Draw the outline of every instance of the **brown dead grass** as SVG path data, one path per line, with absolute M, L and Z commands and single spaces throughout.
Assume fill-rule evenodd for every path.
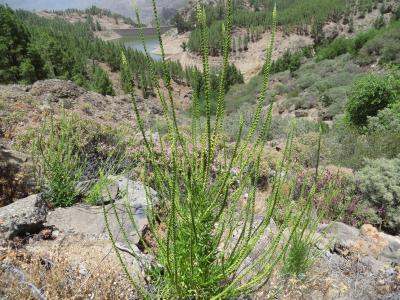
M 91 263 L 75 263 L 68 257 L 66 252 L 55 254 L 48 256 L 25 250 L 9 250 L 0 256 L 0 291 L 9 299 L 22 299 L 31 300 L 36 299 L 26 283 L 31 283 L 42 291 L 46 299 L 128 299 L 134 299 L 135 294 L 124 275 L 118 264 L 111 264 L 105 259 L 99 261 L 97 258 L 98 253 L 93 253 L 93 258 Z M 26 279 L 25 283 L 21 283 L 15 275 L 4 270 L 4 266 L 12 266 L 22 271 L 25 275 Z

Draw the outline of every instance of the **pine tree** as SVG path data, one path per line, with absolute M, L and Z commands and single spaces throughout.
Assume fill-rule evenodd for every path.
M 97 31 L 101 31 L 102 29 L 101 25 L 100 24 L 99 20 L 96 20 L 96 29 Z
M 97 92 L 103 95 L 115 95 L 115 94 L 112 83 L 109 78 L 108 76 L 102 68 L 96 65 L 94 68 L 93 75 L 93 79 L 92 88 Z
M 21 21 L 10 8 L 0 5 L 0 83 L 8 83 L 22 81 L 26 83 L 32 83 L 37 79 L 41 79 L 46 75 L 43 68 L 44 64 L 41 58 L 36 51 L 31 45 L 31 38 L 28 30 Z
M 314 21 L 314 22 L 312 26 L 311 35 L 314 41 L 314 45 L 317 46 L 321 45 L 323 43 L 324 39 L 323 24 L 321 21 L 318 20 Z

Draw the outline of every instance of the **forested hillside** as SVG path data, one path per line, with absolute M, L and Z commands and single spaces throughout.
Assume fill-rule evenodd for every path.
M 94 5 L 84 9 L 79 9 L 69 8 L 65 10 L 58 10 L 50 11 L 59 16 L 67 16 L 75 14 L 81 15 L 87 18 L 93 30 L 94 31 L 99 29 L 97 24 L 91 22 L 90 17 L 96 16 L 97 17 L 101 17 L 106 16 L 114 19 L 117 24 L 121 21 L 124 23 L 134 26 L 136 25 L 132 18 L 122 15 L 118 13 L 115 13 L 108 9 L 101 8 Z
M 363 19 L 366 15 L 374 10 L 379 9 L 383 15 L 392 12 L 396 14 L 398 9 L 394 2 L 390 1 L 370 0 L 335 0 L 331 1 L 327 0 L 308 0 L 302 1 L 287 0 L 277 2 L 277 6 L 279 11 L 277 22 L 279 29 L 287 33 L 294 32 L 312 37 L 316 46 L 324 42 L 324 37 L 323 26 L 328 22 L 340 23 L 353 27 L 354 19 Z M 271 11 L 276 1 L 266 0 L 244 1 L 238 0 L 234 2 L 233 25 L 240 28 L 245 29 L 245 32 L 234 38 L 232 44 L 232 51 L 246 51 L 249 43 L 260 39 L 262 33 L 269 29 L 271 25 Z M 205 7 L 207 19 L 207 23 L 210 27 L 209 31 L 210 39 L 210 51 L 211 55 L 216 55 L 220 54 L 222 39 L 222 21 L 224 18 L 223 9 L 224 5 L 223 1 L 218 1 Z M 196 21 L 196 15 L 193 11 L 186 16 L 186 20 L 180 16 L 176 16 L 174 20 L 179 32 L 192 31 L 189 39 L 188 46 L 191 51 L 199 54 L 200 48 L 200 36 L 199 29 L 193 28 Z
M 134 70 L 139 85 L 149 89 L 149 74 L 145 73 L 147 63 L 145 55 L 137 51 L 127 49 L 123 46 L 116 43 L 110 43 L 104 42 L 94 36 L 89 23 L 70 24 L 62 19 L 49 19 L 40 17 L 33 13 L 25 11 L 15 12 L 1 5 L 1 20 L 4 30 L 1 34 L 4 41 L 2 52 L 3 59 L 1 81 L 6 83 L 23 81 L 29 83 L 46 78 L 59 78 L 71 80 L 84 87 L 97 90 L 92 83 L 107 75 L 96 67 L 96 62 L 105 62 L 115 71 L 120 70 L 120 55 L 122 51 L 126 53 L 129 62 Z M 179 64 L 171 63 L 172 76 L 183 81 L 185 80 L 185 73 Z M 97 91 L 101 92 L 109 91 L 105 86 L 103 90 Z M 12 52 L 12 58 L 5 54 Z M 109 81 L 105 80 L 106 85 L 110 85 Z M 160 70 L 159 65 L 156 69 Z
M 113 94 L 113 87 L 105 72 L 98 66 L 98 62 L 103 62 L 110 66 L 112 71 L 121 73 L 123 89 L 127 90 L 131 83 L 130 79 L 126 77 L 121 66 L 121 52 L 125 53 L 129 66 L 134 71 L 135 83 L 143 92 L 146 97 L 155 94 L 154 88 L 148 68 L 148 60 L 144 53 L 130 49 L 118 43 L 106 42 L 94 36 L 91 20 L 72 24 L 61 18 L 44 18 L 30 12 L 20 10 L 15 12 L 8 8 L 0 5 L 1 21 L 4 30 L 0 35 L 5 42 L 2 50 L 3 58 L 1 69 L 0 81 L 4 83 L 20 82 L 31 83 L 37 80 L 48 78 L 59 78 L 73 81 L 83 87 L 105 94 Z M 184 68 L 178 63 L 169 61 L 168 66 L 172 79 L 178 83 L 201 86 L 199 71 L 194 68 Z M 162 74 L 161 62 L 150 59 L 150 63 L 154 66 L 157 73 Z M 233 80 L 227 85 L 231 85 L 238 82 L 235 76 L 229 76 Z M 87 11 L 96 10 L 92 13 L 101 13 L 94 8 Z M 232 70 L 234 75 L 237 70 L 233 66 Z M 11 59 L 6 53 L 12 53 Z

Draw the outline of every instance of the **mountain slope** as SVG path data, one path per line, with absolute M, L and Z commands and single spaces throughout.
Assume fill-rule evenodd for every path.
M 62 0 L 58 1 L 48 0 L 34 0 L 30 1 L 20 0 L 0 0 L 0 4 L 8 4 L 11 8 L 31 10 L 63 10 L 69 8 L 86 8 L 93 5 L 112 10 L 114 12 L 127 16 L 134 17 L 133 9 L 130 0 Z M 152 19 L 152 6 L 151 1 L 145 0 L 137 0 L 144 22 L 149 23 Z M 159 0 L 157 3 L 161 13 L 161 8 L 177 9 L 182 7 L 188 3 L 188 0 Z

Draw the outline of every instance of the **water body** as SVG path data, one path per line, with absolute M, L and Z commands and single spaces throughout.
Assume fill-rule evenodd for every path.
M 143 46 L 141 41 L 139 37 L 124 37 L 115 41 L 122 43 L 126 46 L 133 49 L 143 52 L 144 52 Z M 158 37 L 156 36 L 146 36 L 145 39 L 147 49 L 151 57 L 156 60 L 160 60 L 162 56 L 152 53 L 159 45 Z

